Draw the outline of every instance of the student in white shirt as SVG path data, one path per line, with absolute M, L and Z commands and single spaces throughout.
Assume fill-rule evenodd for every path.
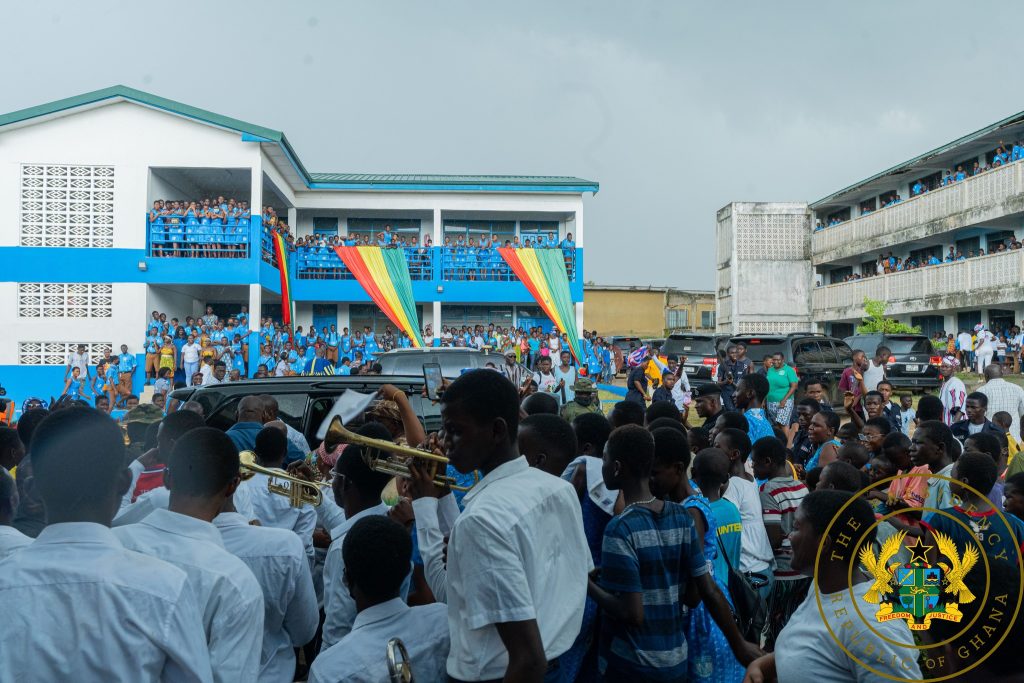
M 863 379 L 865 387 L 868 391 L 876 391 L 878 383 L 885 379 L 886 374 L 886 366 L 891 353 L 889 348 L 885 346 L 880 346 L 876 349 L 874 358 L 868 360 L 868 369 L 863 371 Z
M 116 681 L 211 681 L 212 676 L 200 613 L 184 572 L 168 563 L 125 549 L 108 527 L 129 480 L 122 431 L 110 417 L 91 409 L 68 409 L 51 414 L 39 426 L 32 443 L 33 483 L 47 510 L 48 525 L 34 542 L 3 561 L 0 581 L 0 643 L 5 643 L 0 661 L 0 680 L 66 681 L 75 680 Z
M 481 472 L 484 476 L 463 499 L 465 506 L 451 530 L 445 569 L 439 542 L 438 497 L 445 493 L 433 485 L 429 471 L 414 464 L 410 490 L 417 523 L 417 532 L 427 580 L 435 594 L 447 596 L 451 649 L 447 664 L 448 675 L 456 681 L 511 680 L 540 680 L 547 674 L 558 674 L 558 657 L 568 650 L 581 629 L 588 573 L 594 568 L 584 533 L 579 499 L 571 484 L 529 465 L 515 448 L 519 416 L 518 391 L 505 377 L 485 369 L 466 372 L 444 391 L 441 404 L 445 453 L 459 473 Z
M 356 615 L 356 603 L 341 579 L 346 569 L 342 547 L 346 535 L 357 521 L 367 516 L 386 515 L 389 509 L 387 505 L 381 502 L 381 493 L 392 477 L 388 475 L 370 470 L 363 460 L 363 449 L 357 445 L 349 445 L 341 453 L 334 468 L 336 473 L 333 484 L 335 498 L 345 511 L 346 520 L 329 532 L 332 540 L 325 559 L 323 572 L 325 620 L 322 633 L 322 650 L 333 646 L 350 632 Z M 359 430 L 359 434 L 390 441 L 390 433 L 380 423 L 368 423 Z
M 201 610 L 214 680 L 228 682 L 257 680 L 260 667 L 264 612 L 262 589 L 250 569 L 240 560 L 225 549 L 221 535 L 211 522 L 238 486 L 240 466 L 237 448 L 221 430 L 204 427 L 188 432 L 179 439 L 172 453 L 165 476 L 165 486 L 170 492 L 169 509 L 155 510 L 141 522 L 117 528 L 113 531 L 126 547 L 166 560 L 184 570 Z
M 854 494 L 832 490 L 817 490 L 805 496 L 797 510 L 792 535 L 792 569 L 814 576 L 814 582 L 805 598 L 778 635 L 774 653 L 762 656 L 750 664 L 745 680 L 757 683 L 776 680 L 785 683 L 879 683 L 885 680 L 923 680 L 917 661 L 914 638 L 904 619 L 897 619 L 879 623 L 868 610 L 857 610 L 854 603 L 862 604 L 875 583 L 859 570 L 858 550 L 875 539 L 874 514 L 865 499 L 852 500 Z M 867 530 L 858 547 L 844 539 L 848 529 Z
M 408 653 L 414 681 L 446 681 L 446 665 L 450 644 L 447 606 L 441 602 L 410 608 L 399 595 L 411 561 L 412 545 L 409 534 L 399 523 L 381 515 L 371 515 L 358 520 L 346 534 L 342 546 L 345 569 L 341 578 L 354 601 L 357 613 L 349 633 L 334 645 L 320 653 L 313 663 L 309 678 L 310 683 L 333 683 L 341 681 L 358 681 L 362 683 L 391 683 L 384 653 L 389 639 L 400 638 Z
M 307 558 L 301 540 L 293 533 L 286 530 L 254 525 L 236 511 L 231 499 L 227 499 L 213 522 L 221 534 L 225 548 L 248 566 L 261 586 L 264 604 L 264 627 L 258 680 L 262 683 L 291 683 L 295 673 L 295 648 L 304 646 L 314 638 L 319 622 L 319 611 Z
M 245 489 L 251 500 L 253 513 L 262 526 L 288 530 L 294 532 L 302 542 L 306 555 L 311 566 L 314 557 L 312 535 L 316 525 L 317 515 L 314 506 L 306 504 L 299 508 L 292 507 L 288 499 L 280 495 L 271 493 L 268 487 L 269 475 L 257 473 L 241 484 L 240 488 Z M 288 443 L 287 439 L 283 431 L 272 426 L 265 426 L 256 436 L 254 449 L 258 465 L 284 473 L 283 465 Z
M 11 524 L 18 506 L 19 499 L 16 484 L 13 478 L 5 468 L 0 467 L 0 561 L 17 550 L 31 543 L 33 539 L 14 528 Z
M 772 567 L 774 555 L 763 519 L 763 513 L 758 488 L 754 481 L 746 478 L 745 464 L 753 447 L 746 431 L 727 427 L 717 434 L 713 446 L 725 452 L 730 462 L 730 476 L 727 488 L 722 497 L 736 505 L 741 515 L 741 550 L 739 568 L 766 601 L 774 579 Z
M 136 489 L 140 476 L 147 468 L 162 464 L 166 466 L 176 441 L 185 433 L 191 430 L 203 427 L 205 422 L 201 415 L 190 411 L 177 411 L 165 417 L 160 421 L 157 433 L 157 447 L 151 451 L 144 453 L 137 459 L 130 463 L 129 468 L 132 473 L 132 479 L 128 490 L 122 499 L 118 515 L 131 505 L 142 494 L 136 495 Z

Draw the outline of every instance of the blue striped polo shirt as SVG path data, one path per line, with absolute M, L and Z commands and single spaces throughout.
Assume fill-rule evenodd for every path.
M 687 651 L 681 595 L 689 578 L 707 574 L 708 567 L 700 547 L 692 518 L 681 505 L 666 501 L 660 515 L 641 506 L 630 507 L 610 521 L 605 530 L 602 548 L 601 586 L 607 590 L 620 593 L 642 593 L 644 612 L 643 625 L 634 628 L 609 618 L 602 620 L 601 659 L 600 667 L 606 675 L 620 676 L 629 675 L 649 680 L 685 680 L 687 668 Z

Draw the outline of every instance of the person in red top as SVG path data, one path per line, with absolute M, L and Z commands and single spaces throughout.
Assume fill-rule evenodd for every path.
M 129 466 L 135 478 L 125 498 L 130 497 L 130 502 L 134 502 L 141 495 L 164 485 L 165 465 L 178 439 L 188 431 L 205 426 L 204 417 L 190 410 L 181 410 L 164 417 L 160 423 L 157 434 L 157 447 L 147 451 Z

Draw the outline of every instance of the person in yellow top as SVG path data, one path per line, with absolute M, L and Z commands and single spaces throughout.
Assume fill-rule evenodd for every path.
M 213 347 L 209 338 L 204 336 L 201 343 L 201 348 L 200 352 L 201 362 L 207 359 L 215 360 L 217 355 L 216 351 Z

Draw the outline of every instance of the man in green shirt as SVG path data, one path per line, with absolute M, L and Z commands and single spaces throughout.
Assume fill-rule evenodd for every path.
M 575 394 L 573 400 L 566 403 L 562 408 L 560 414 L 562 418 L 571 423 L 577 416 L 588 413 L 600 413 L 601 409 L 596 394 L 596 387 L 592 379 L 588 377 L 579 377 L 572 387 Z

